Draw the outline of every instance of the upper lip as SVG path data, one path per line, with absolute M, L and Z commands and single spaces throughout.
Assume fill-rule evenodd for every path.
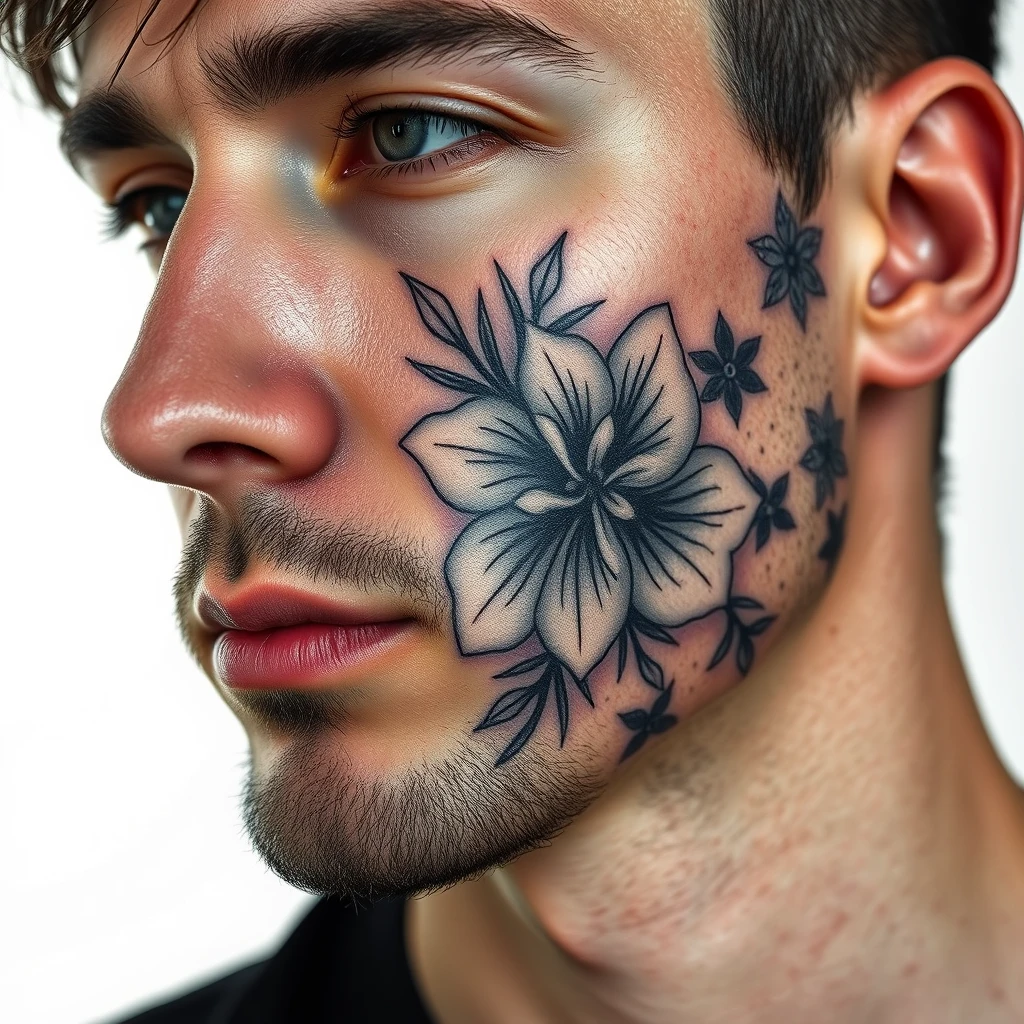
M 196 613 L 201 623 L 213 632 L 228 630 L 260 631 L 309 623 L 319 623 L 346 626 L 364 625 L 376 622 L 393 621 L 403 616 L 372 613 L 365 608 L 334 602 L 306 592 L 275 585 L 258 587 L 231 599 L 216 600 L 205 588 L 200 592 L 196 604 Z

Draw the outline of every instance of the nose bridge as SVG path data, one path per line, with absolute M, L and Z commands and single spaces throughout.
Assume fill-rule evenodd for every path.
M 105 439 L 118 458 L 139 474 L 208 492 L 217 500 L 220 491 L 249 491 L 259 484 L 310 476 L 328 462 L 341 436 L 341 405 L 337 393 L 319 370 L 315 357 L 319 312 L 309 292 L 301 286 L 301 253 L 276 248 L 263 220 L 220 202 L 203 204 L 195 190 L 177 225 L 133 352 L 106 404 L 103 424 Z

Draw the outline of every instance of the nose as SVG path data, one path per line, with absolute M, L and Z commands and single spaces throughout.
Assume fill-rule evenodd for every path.
M 299 284 L 296 262 L 233 239 L 216 245 L 176 231 L 174 256 L 169 250 L 135 348 L 104 408 L 103 433 L 108 446 L 125 465 L 142 476 L 205 492 L 218 502 L 231 502 L 252 491 L 314 475 L 330 461 L 340 442 L 342 419 L 339 396 L 316 359 L 317 310 Z

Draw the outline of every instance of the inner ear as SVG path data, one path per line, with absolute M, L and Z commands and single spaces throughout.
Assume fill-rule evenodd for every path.
M 991 273 L 998 260 L 999 201 L 1003 191 L 1003 155 L 998 121 L 971 89 L 956 89 L 939 97 L 917 118 L 900 147 L 889 193 L 888 248 L 884 262 L 872 279 L 869 298 L 873 306 L 884 306 L 899 299 L 914 283 L 922 282 L 942 284 L 960 277 L 978 284 Z
M 871 281 L 869 299 L 873 306 L 885 306 L 899 298 L 912 283 L 921 280 L 938 283 L 949 279 L 955 271 L 956 260 L 953 248 L 953 239 L 943 234 L 940 226 L 936 224 L 924 200 L 906 179 L 898 175 L 893 180 L 889 201 L 890 223 L 889 244 L 885 261 Z

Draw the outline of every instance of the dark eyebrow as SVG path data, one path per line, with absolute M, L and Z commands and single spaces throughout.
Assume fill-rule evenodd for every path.
M 78 103 L 64 120 L 59 137 L 59 145 L 65 156 L 74 167 L 82 159 L 103 151 L 174 143 L 159 130 L 144 111 L 138 98 L 129 89 L 115 88 L 89 94 Z
M 208 86 L 221 105 L 240 114 L 253 114 L 291 95 L 315 88 L 336 77 L 359 73 L 404 60 L 472 61 L 480 65 L 519 59 L 558 74 L 579 76 L 594 70 L 590 54 L 577 48 L 568 38 L 524 15 L 490 4 L 472 6 L 450 0 L 420 0 L 414 3 L 335 13 L 320 19 L 235 37 L 199 58 Z M 70 163 L 104 150 L 164 143 L 169 141 L 154 125 L 130 90 L 114 85 L 85 96 L 67 116 L 61 134 L 61 146 Z

